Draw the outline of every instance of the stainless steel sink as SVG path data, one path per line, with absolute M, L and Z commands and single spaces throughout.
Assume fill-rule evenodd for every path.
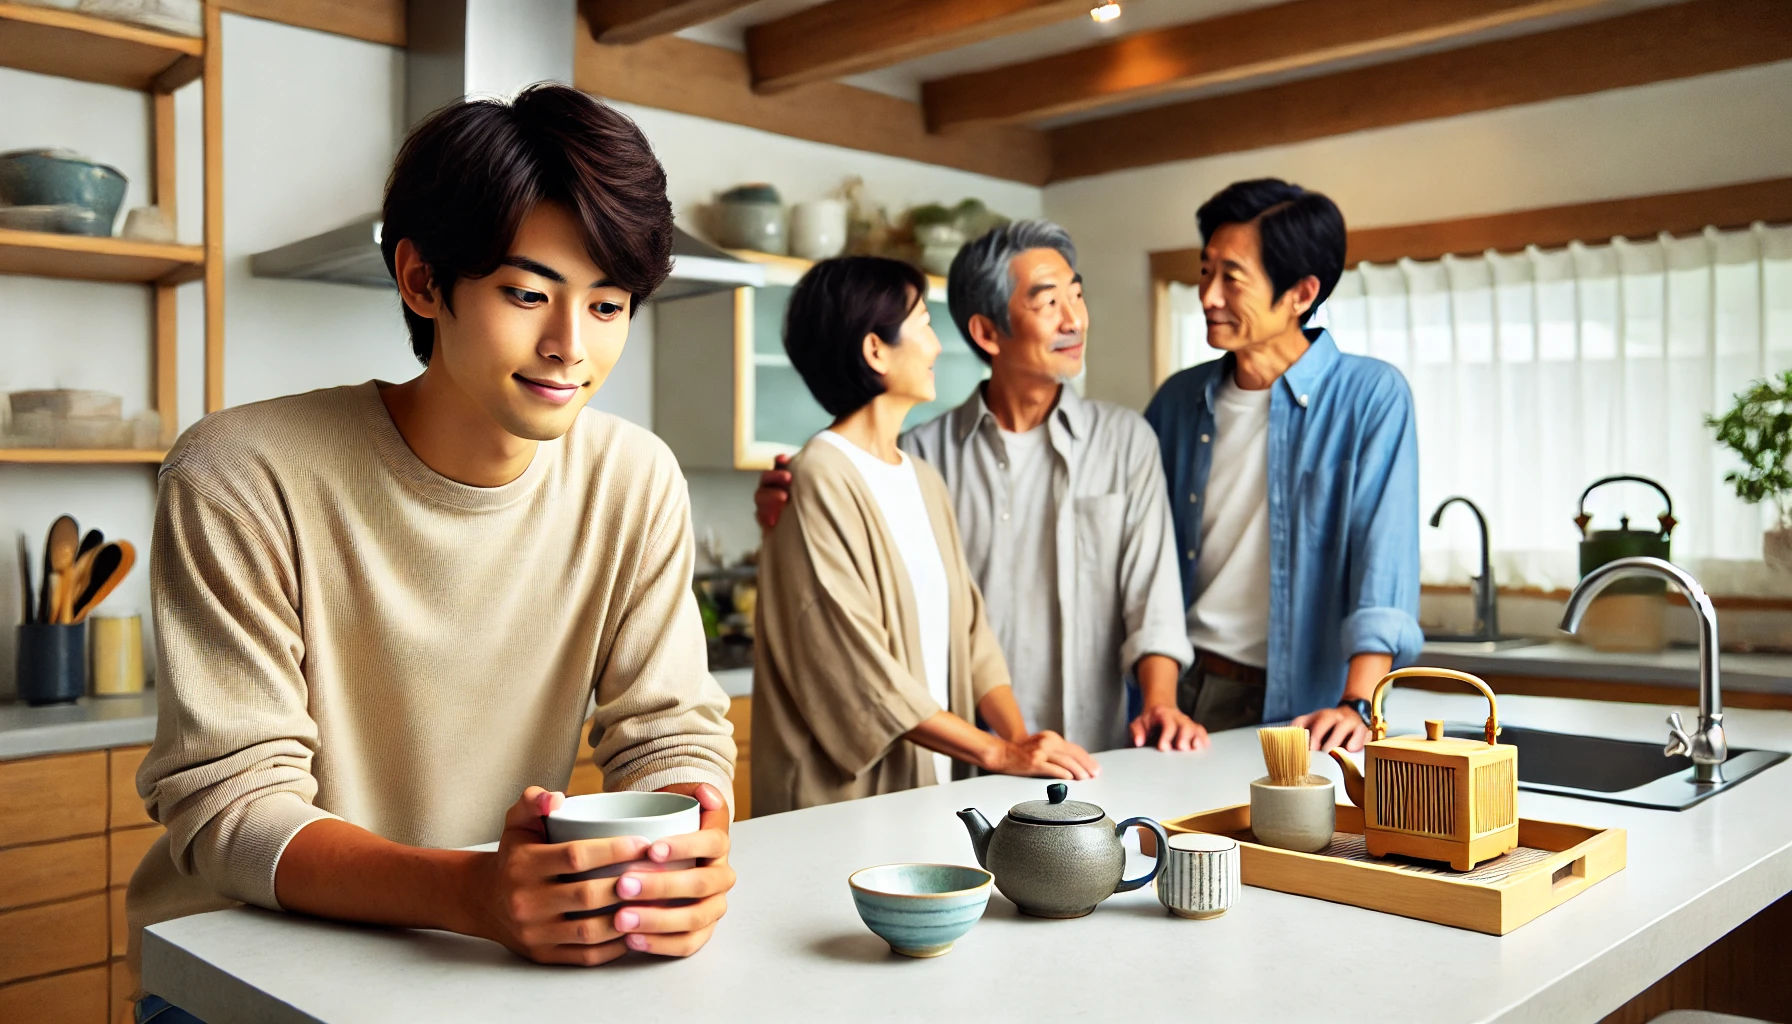
M 1784 760 L 1789 754 L 1775 751 L 1732 749 L 1722 765 L 1722 782 L 1695 783 L 1693 761 L 1684 755 L 1664 756 L 1661 745 L 1508 726 L 1502 729 L 1500 741 L 1518 747 L 1519 789 L 1642 807 L 1679 810 L 1686 809 Z M 1451 726 L 1445 732 L 1451 736 L 1480 739 L 1484 733 L 1482 725 Z
M 1489 654 L 1545 644 L 1546 640 L 1530 637 L 1502 637 L 1491 640 L 1476 636 L 1446 635 L 1427 635 L 1424 642 L 1428 648 L 1434 645 L 1447 646 L 1447 650 L 1440 650 L 1435 653 L 1458 654 Z

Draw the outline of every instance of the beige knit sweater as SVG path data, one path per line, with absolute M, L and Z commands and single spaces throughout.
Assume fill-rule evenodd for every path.
M 521 478 L 494 489 L 465 486 L 433 473 L 406 446 L 372 382 L 240 407 L 208 416 L 184 435 L 163 465 L 150 568 L 159 658 L 157 736 L 136 782 L 150 814 L 167 828 L 133 876 L 127 900 L 134 962 L 143 925 L 243 902 L 275 909 L 274 869 L 289 839 L 311 820 L 336 816 L 403 844 L 448 849 L 496 840 L 506 810 L 530 784 L 563 789 L 574 765 L 579 728 L 595 690 L 597 709 L 591 742 L 607 788 L 642 790 L 707 780 L 729 795 L 735 754 L 724 693 L 708 673 L 701 621 L 690 587 L 693 552 L 686 485 L 672 454 L 652 433 L 588 409 L 564 438 L 543 444 Z

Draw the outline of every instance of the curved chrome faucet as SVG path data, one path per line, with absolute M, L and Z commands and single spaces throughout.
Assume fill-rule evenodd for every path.
M 1476 625 L 1474 638 L 1484 641 L 1497 641 L 1501 638 L 1498 622 L 1498 595 L 1491 563 L 1489 531 L 1484 515 L 1473 501 L 1463 496 L 1453 496 L 1446 499 L 1437 507 L 1429 521 L 1431 528 L 1439 528 L 1445 510 L 1454 503 L 1463 503 L 1474 515 L 1478 524 L 1480 547 L 1480 575 L 1473 579 Z
M 1652 576 L 1665 579 L 1678 587 L 1699 618 L 1699 720 L 1696 732 L 1688 734 L 1677 712 L 1669 715 L 1670 737 L 1664 752 L 1665 756 L 1688 755 L 1694 764 L 1694 782 L 1701 784 L 1724 783 L 1721 766 L 1729 755 L 1722 722 L 1723 714 L 1719 673 L 1717 620 L 1711 600 L 1694 577 L 1671 563 L 1654 557 L 1632 557 L 1614 560 L 1586 574 L 1569 596 L 1560 629 L 1571 634 L 1577 630 L 1587 607 L 1610 583 L 1628 576 Z

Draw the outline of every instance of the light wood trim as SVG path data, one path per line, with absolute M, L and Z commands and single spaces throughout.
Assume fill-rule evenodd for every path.
M 23 231 L 0 228 L 0 274 L 23 275 L 124 283 L 150 283 L 167 277 L 186 266 L 197 267 L 204 259 L 201 247 L 144 242 L 112 237 L 99 237 Z
M 109 954 L 113 958 L 125 956 L 128 950 L 128 942 L 129 930 L 126 909 L 126 887 L 111 888 L 107 893 Z
M 109 815 L 109 828 L 124 829 L 156 824 L 148 815 L 136 787 L 136 775 L 149 750 L 147 745 L 112 748 L 109 752 L 108 782 L 110 810 Z
M 103 965 L 108 958 L 108 897 L 103 892 L 70 900 L 13 910 L 0 915 L 0 983 L 97 964 Z
M 8 846 L 104 833 L 106 826 L 106 751 L 94 751 L 0 762 L 0 842 Z
M 1053 181 L 1277 145 L 1723 71 L 1792 58 L 1792 5 L 1779 0 L 1693 0 L 1582 25 L 1217 97 L 1183 102 L 1057 128 L 1050 132 Z
M 39 73 L 147 91 L 156 87 L 172 69 L 189 67 L 182 59 L 200 55 L 205 45 L 201 39 L 156 31 L 124 23 L 63 10 L 0 1 L 0 65 Z
M 178 293 L 176 285 L 159 284 L 154 286 L 154 322 L 153 367 L 154 407 L 160 419 L 158 442 L 165 449 L 173 445 L 179 431 L 178 397 Z
M 108 884 L 113 887 L 123 887 L 127 885 L 140 862 L 154 844 L 166 832 L 159 824 L 129 828 L 115 829 L 109 833 L 108 867 L 107 874 Z
M 152 188 L 153 201 L 172 227 L 177 224 L 178 196 L 178 148 L 176 126 L 175 100 L 171 92 L 156 92 L 151 95 L 153 175 Z
M 214 45 L 206 50 L 203 77 L 203 174 L 204 196 L 203 234 L 204 242 L 204 413 L 214 412 L 224 407 L 224 295 L 223 148 L 222 47 Z M 205 8 L 206 39 L 214 41 L 221 39 L 221 11 L 217 0 L 207 0 Z
M 24 448 L 26 449 L 0 449 L 0 463 L 68 465 L 81 464 L 160 464 L 166 456 L 165 450 Z
M 832 0 L 748 28 L 745 41 L 757 91 L 777 93 L 803 84 L 859 73 L 1088 15 L 1091 0 L 876 0 Z
M 1560 677 L 1487 675 L 1484 680 L 1499 694 L 1597 700 L 1612 702 L 1693 707 L 1698 704 L 1697 689 L 1691 686 L 1660 685 L 1640 683 L 1612 682 Z M 1792 710 L 1792 694 L 1725 688 L 1722 700 L 1727 707 L 1765 710 Z M 1440 682 L 1416 680 L 1411 684 L 1414 688 L 1450 692 L 1460 692 L 1458 688 Z
M 1714 595 L 1707 595 L 1716 610 L 1785 611 L 1792 610 L 1792 598 Z M 1540 588 L 1498 587 L 1498 594 L 1501 599 L 1520 598 L 1543 600 L 1565 603 L 1571 594 L 1569 589 L 1544 590 Z M 1474 592 L 1470 586 L 1423 584 L 1421 588 L 1421 595 L 1469 595 Z M 1666 598 L 1671 605 L 1688 606 L 1687 599 L 1678 590 L 1670 588 L 1666 593 Z
M 774 254 L 744 249 L 726 249 L 728 253 L 742 260 L 780 269 L 792 275 L 790 284 L 813 267 L 816 261 L 809 260 L 794 256 Z M 930 273 L 924 273 L 929 292 L 928 301 L 943 301 L 947 292 L 948 282 L 946 278 Z M 785 281 L 768 281 L 767 284 L 783 284 Z
M 1090 47 L 924 82 L 923 97 L 930 125 L 937 130 L 960 124 L 1034 121 L 1154 96 L 1315 67 L 1351 58 L 1360 59 L 1583 10 L 1617 6 L 1610 0 L 1294 0 L 1263 8 L 1135 33 Z
M 593 39 L 602 44 L 635 44 L 657 36 L 668 35 L 719 17 L 751 4 L 757 0 L 581 0 L 579 7 Z
M 397 47 L 406 46 L 406 0 L 208 0 L 234 13 Z M 207 38 L 218 38 L 208 30 Z
M 106 884 L 107 839 L 101 835 L 0 850 L 0 910 L 59 900 L 102 890 Z
M 754 306 L 755 294 L 752 288 L 736 288 L 733 293 L 734 335 L 734 424 L 733 435 L 734 462 L 737 469 L 753 468 L 754 455 L 751 450 L 755 436 L 755 375 L 753 338 L 755 311 Z
M 734 728 L 733 736 L 737 749 L 733 787 L 733 806 L 735 821 L 744 820 L 751 817 L 751 756 L 752 700 L 750 696 L 732 698 L 726 716 Z
M 0 987 L 0 1021 L 17 1022 L 96 1022 L 107 1019 L 108 987 L 108 968 L 104 965 L 35 979 Z
M 1440 221 L 1355 230 L 1349 233 L 1347 263 L 1391 263 L 1403 258 L 1430 260 L 1447 254 L 1480 255 L 1488 251 L 1517 252 L 1531 245 L 1547 248 L 1564 246 L 1572 241 L 1602 242 L 1615 237 L 1652 238 L 1663 232 L 1675 235 L 1695 234 L 1707 226 L 1739 228 L 1758 220 L 1773 223 L 1792 222 L 1792 178 L 1780 178 L 1711 188 L 1623 198 Z
M 659 37 L 631 47 L 600 46 L 583 29 L 576 34 L 575 86 L 594 95 L 751 127 L 783 135 L 964 170 L 1033 185 L 1044 185 L 1051 165 L 1045 136 L 1026 128 L 996 126 L 936 134 L 927 131 L 919 104 L 875 92 L 831 82 L 816 83 L 771 97 L 754 93 L 745 54 L 672 36 Z

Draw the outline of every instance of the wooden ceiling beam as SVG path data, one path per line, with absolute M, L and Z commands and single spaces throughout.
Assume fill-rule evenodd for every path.
M 1792 58 L 1792 4 L 1784 0 L 1695 0 L 1609 19 L 1275 86 L 1163 106 L 1051 130 L 1054 181 L 1156 164 L 1248 150 L 1711 73 Z
M 756 91 L 770 94 L 812 82 L 878 69 L 908 60 L 1088 15 L 1091 0 L 833 0 L 750 28 L 745 37 Z
M 981 126 L 943 134 L 927 132 L 918 103 L 833 82 L 814 83 L 793 92 L 768 97 L 754 92 L 743 53 L 668 35 L 627 47 L 598 45 L 586 31 L 576 32 L 574 85 L 582 91 L 606 98 L 742 125 L 788 136 L 974 172 L 1033 185 L 1044 185 L 1050 167 L 1045 134 L 1025 127 Z
M 975 71 L 926 82 L 922 91 L 930 126 L 938 129 L 969 122 L 1023 122 L 1072 113 L 1172 91 L 1236 81 L 1436 43 L 1492 29 L 1613 5 L 1614 0 L 1295 0 L 1231 15 L 1141 32 L 1091 47 L 997 68 Z
M 580 6 L 594 41 L 606 44 L 634 44 L 662 35 L 668 35 L 719 17 L 746 6 L 756 0 L 580 0 Z

